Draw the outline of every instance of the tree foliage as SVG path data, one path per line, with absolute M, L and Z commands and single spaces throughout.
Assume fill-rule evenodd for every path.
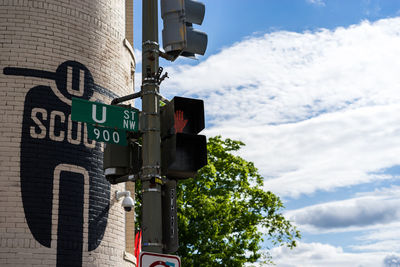
M 228 139 L 223 140 L 220 136 L 208 139 L 208 165 L 202 168 L 195 178 L 179 181 L 177 193 L 179 244 L 178 254 L 182 259 L 182 266 L 242 266 L 246 263 L 251 263 L 261 259 L 269 262 L 270 258 L 268 250 L 260 250 L 261 242 L 265 241 L 273 246 L 285 245 L 291 248 L 296 247 L 296 239 L 300 238 L 300 234 L 292 224 L 280 213 L 283 208 L 283 204 L 279 198 L 271 192 L 263 191 L 263 180 L 252 162 L 249 162 L 234 154 L 245 144 L 239 141 Z

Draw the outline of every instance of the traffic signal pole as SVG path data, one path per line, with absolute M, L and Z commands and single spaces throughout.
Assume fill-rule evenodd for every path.
M 142 0 L 142 88 L 142 130 L 143 134 L 142 153 L 143 162 L 141 179 L 142 183 L 142 229 L 143 233 L 142 240 L 142 250 L 148 252 L 163 253 L 162 234 L 162 216 L 161 159 L 160 144 L 161 140 L 160 133 L 159 78 L 157 75 L 159 71 L 158 17 L 158 0 Z

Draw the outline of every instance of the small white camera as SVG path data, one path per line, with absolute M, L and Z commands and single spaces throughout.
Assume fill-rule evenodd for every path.
M 134 200 L 132 199 L 130 191 L 126 191 L 120 192 L 121 191 L 116 191 L 115 193 L 115 197 L 118 202 L 122 196 L 124 199 L 121 204 L 125 211 L 129 212 L 130 211 L 131 211 L 134 206 Z

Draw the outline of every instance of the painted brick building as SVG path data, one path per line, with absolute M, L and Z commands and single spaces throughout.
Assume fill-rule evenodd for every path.
M 109 104 L 114 97 L 133 93 L 135 62 L 132 48 L 133 38 L 133 0 L 0 0 L 0 220 L 0 266 L 136 266 L 133 254 L 134 229 L 133 212 L 127 214 L 114 198 L 115 190 L 134 190 L 134 184 L 120 184 L 111 186 L 104 177 L 102 167 L 103 144 L 88 139 L 86 124 L 71 121 L 71 97 L 77 97 Z

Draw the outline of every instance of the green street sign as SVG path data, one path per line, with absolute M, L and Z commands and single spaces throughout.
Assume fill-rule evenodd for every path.
M 89 101 L 78 98 L 72 98 L 72 102 L 71 119 L 75 121 L 85 122 L 89 124 L 98 125 L 102 126 L 107 127 L 115 128 L 123 130 L 136 132 L 138 131 L 139 117 L 139 111 L 133 108 L 131 109 L 113 105 L 107 105 L 102 103 L 94 102 Z
M 127 140 L 126 131 L 124 130 L 118 130 L 110 128 L 95 126 L 88 124 L 87 123 L 88 137 L 88 138 L 96 141 L 103 142 L 125 146 L 127 145 Z

